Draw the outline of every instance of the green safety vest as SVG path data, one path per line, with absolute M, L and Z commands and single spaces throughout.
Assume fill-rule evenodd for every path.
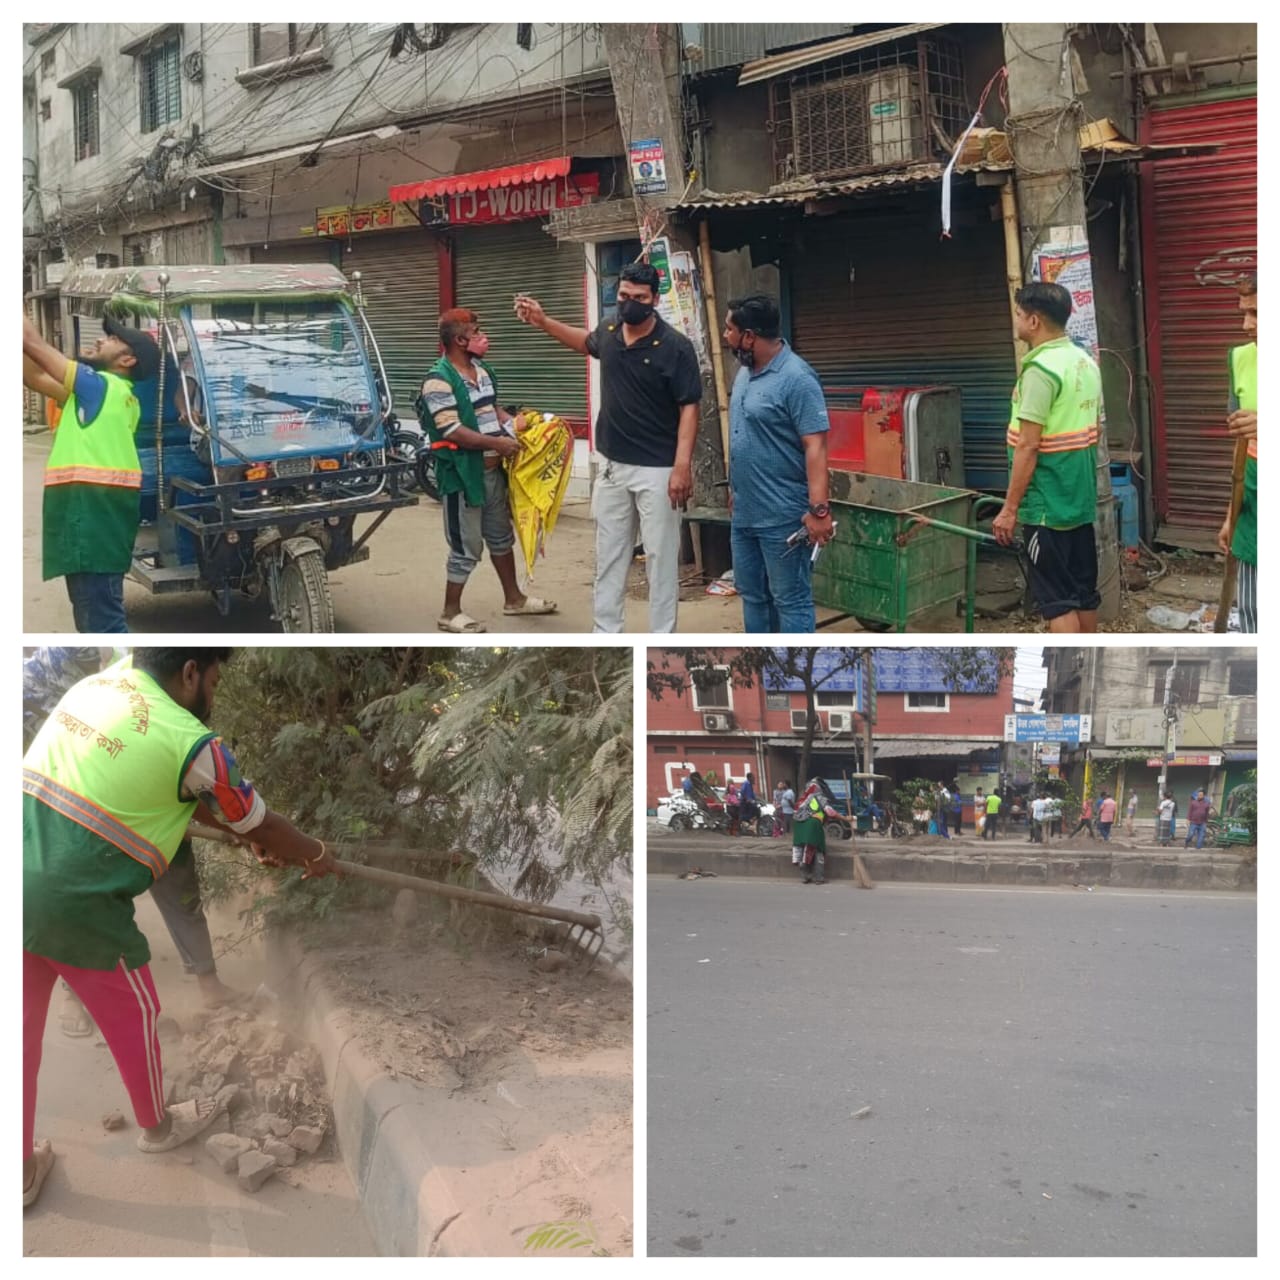
M 442 496 L 461 491 L 468 506 L 479 507 L 485 503 L 485 470 L 483 450 L 465 449 L 447 444 L 445 436 L 436 428 L 432 415 L 423 401 L 419 406 L 419 420 L 433 445 L 446 442 L 443 447 L 433 449 L 432 455 L 438 489 Z M 427 377 L 440 376 L 449 382 L 454 392 L 460 424 L 474 432 L 479 429 L 468 385 L 446 356 L 442 355 L 428 372 Z M 478 360 L 474 364 L 488 372 L 497 396 L 498 382 L 493 370 Z
M 1253 565 L 1257 564 L 1257 437 L 1249 440 L 1244 480 L 1243 499 L 1232 542 L 1232 554 L 1239 561 Z M 1250 343 L 1231 349 L 1229 363 L 1232 391 L 1240 409 L 1257 412 L 1257 343 Z
M 1066 338 L 1035 347 L 1023 360 L 1023 373 L 1033 366 L 1048 374 L 1057 389 L 1047 422 L 1042 427 L 1036 467 L 1017 514 L 1021 523 L 1065 529 L 1092 523 L 1096 517 L 1096 459 L 1101 401 L 1101 379 L 1097 364 L 1088 353 Z M 1011 416 L 1006 438 L 1010 471 L 1021 430 L 1019 410 L 1021 376 L 1012 396 Z
M 74 391 L 66 401 L 45 470 L 43 504 L 43 575 L 46 580 L 74 573 L 125 573 L 130 566 L 140 515 L 141 467 L 134 438 L 141 410 L 130 381 L 115 374 L 102 373 L 107 389 L 105 401 L 92 423 L 82 426 Z
M 194 756 L 215 735 L 197 718 L 174 701 L 149 674 L 135 669 L 129 657 L 71 687 L 40 730 L 23 760 L 23 793 L 115 848 L 149 871 L 153 880 L 165 872 L 185 834 L 198 802 L 181 798 L 181 782 Z

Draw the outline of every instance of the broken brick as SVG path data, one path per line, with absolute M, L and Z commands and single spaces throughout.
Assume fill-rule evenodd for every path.
M 286 1142 L 276 1138 L 269 1138 L 263 1142 L 262 1152 L 276 1160 L 281 1167 L 288 1167 L 294 1165 L 298 1157 L 298 1151 Z
M 216 1134 L 205 1141 L 205 1149 L 213 1158 L 223 1172 L 229 1174 L 237 1172 L 239 1159 L 248 1152 L 254 1150 L 252 1142 L 247 1139 L 231 1134 Z
M 240 1156 L 238 1163 L 238 1181 L 241 1189 L 250 1192 L 256 1192 L 275 1172 L 279 1164 L 274 1158 L 256 1150 L 251 1150 Z
M 313 1126 L 300 1126 L 295 1127 L 288 1136 L 287 1141 L 293 1148 L 313 1155 L 319 1147 L 324 1137 L 324 1130 Z

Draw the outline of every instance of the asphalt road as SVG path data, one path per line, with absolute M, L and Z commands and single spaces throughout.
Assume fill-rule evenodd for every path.
M 1256 898 L 1241 895 L 880 885 L 875 891 L 726 878 L 693 882 L 649 880 L 648 1249 L 650 1256 L 1228 1256 L 1256 1252 Z
M 61 987 L 55 988 L 45 1035 L 36 1114 L 36 1137 L 51 1139 L 57 1160 L 35 1205 L 23 1211 L 23 1251 L 26 1256 L 78 1256 L 357 1257 L 377 1254 L 356 1195 L 341 1159 L 299 1165 L 297 1187 L 272 1178 L 255 1195 L 240 1191 L 234 1178 L 221 1173 L 198 1139 L 169 1153 L 147 1156 L 136 1149 L 138 1128 L 109 1052 L 96 1036 L 72 1040 L 61 1033 L 58 1017 L 62 1002 Z M 198 1007 L 193 980 L 184 979 L 179 959 L 149 896 L 137 899 L 139 923 L 151 942 L 153 971 L 164 1012 L 180 1016 Z M 224 981 L 250 992 L 262 978 L 253 955 L 220 961 Z M 106 1133 L 99 1120 L 114 1109 L 128 1117 L 124 1129 Z

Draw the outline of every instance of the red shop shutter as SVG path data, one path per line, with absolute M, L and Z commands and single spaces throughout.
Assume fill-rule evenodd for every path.
M 1233 449 L 1225 430 L 1227 350 L 1243 341 L 1237 296 L 1230 286 L 1198 283 L 1197 267 L 1232 250 L 1256 251 L 1257 237 L 1257 97 L 1153 109 L 1144 121 L 1142 141 L 1153 144 L 1222 143 L 1217 154 L 1145 164 L 1142 177 L 1143 243 L 1149 366 L 1153 385 L 1155 503 L 1162 542 L 1208 550 L 1213 546 L 1228 503 Z

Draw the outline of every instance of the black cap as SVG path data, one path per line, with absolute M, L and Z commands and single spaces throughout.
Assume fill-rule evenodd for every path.
M 128 371 L 128 375 L 133 382 L 145 382 L 156 376 L 160 363 L 160 352 L 157 343 L 150 336 L 138 329 L 124 324 L 110 316 L 103 316 L 103 330 L 110 336 L 120 339 L 130 347 L 136 362 Z

